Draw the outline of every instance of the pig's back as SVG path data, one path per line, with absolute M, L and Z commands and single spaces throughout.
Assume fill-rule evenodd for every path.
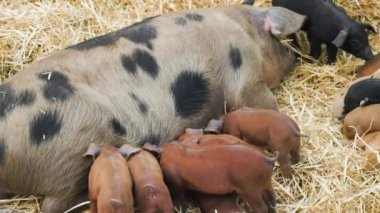
M 102 45 L 89 48 L 80 47 L 86 45 L 73 46 L 57 56 L 61 66 L 67 67 L 67 71 L 80 78 L 89 87 L 100 94 L 112 107 L 113 112 L 127 131 L 128 142 L 141 144 L 147 142 L 160 143 L 169 141 L 186 127 L 200 128 L 212 117 L 214 117 L 221 112 L 224 98 L 222 85 L 223 77 L 230 74 L 232 70 L 229 59 L 232 46 L 244 51 L 249 48 L 241 45 L 242 41 L 251 39 L 245 30 L 233 19 L 229 17 L 221 10 L 196 10 L 198 11 L 172 14 L 156 17 L 137 25 L 130 29 L 125 29 L 121 34 L 138 29 L 143 33 L 155 31 L 151 37 L 141 38 L 138 43 L 122 37 L 112 45 Z M 238 96 L 237 88 L 231 96 Z

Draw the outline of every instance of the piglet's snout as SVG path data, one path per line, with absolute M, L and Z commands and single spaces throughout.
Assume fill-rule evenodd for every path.
M 365 60 L 369 60 L 373 58 L 374 56 L 372 52 L 370 47 L 366 47 L 364 51 L 362 59 L 363 58 Z

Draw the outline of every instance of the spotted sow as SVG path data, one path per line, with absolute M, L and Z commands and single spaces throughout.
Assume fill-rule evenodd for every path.
M 120 145 L 126 143 L 140 145 L 149 142 L 155 144 L 165 143 L 176 137 L 187 127 L 200 128 L 206 125 L 209 120 L 222 112 L 224 100 L 231 107 L 246 106 L 277 109 L 276 101 L 269 88 L 277 85 L 294 64 L 294 54 L 281 44 L 277 37 L 293 33 L 301 27 L 304 17 L 283 8 L 254 8 L 245 6 L 238 7 L 206 9 L 179 12 L 151 18 L 111 33 L 94 38 L 67 48 L 32 64 L 0 85 L 0 187 L 19 194 L 33 194 L 45 196 L 42 206 L 42 212 L 61 212 L 84 199 L 87 199 L 87 178 L 91 161 L 80 157 L 91 143 Z

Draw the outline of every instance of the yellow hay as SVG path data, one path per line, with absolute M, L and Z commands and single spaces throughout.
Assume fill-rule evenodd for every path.
M 311 63 L 302 62 L 275 93 L 278 99 L 280 110 L 293 118 L 300 125 L 302 132 L 311 136 L 311 141 L 302 147 L 302 162 L 294 166 L 294 179 L 285 181 L 282 177 L 277 166 L 273 180 L 273 185 L 277 194 L 277 212 L 380 212 L 380 171 L 375 169 L 369 170 L 365 168 L 366 160 L 360 155 L 361 151 L 353 144 L 347 143 L 340 132 L 341 124 L 337 119 L 331 117 L 331 103 L 334 96 L 347 84 L 355 78 L 355 69 L 364 62 L 340 51 L 338 55 L 338 61 L 333 65 L 326 65 L 321 61 L 315 61 Z M 92 37 L 116 30 L 147 17 L 172 12 L 189 9 L 233 5 L 240 4 L 239 0 L 90 0 L 44 1 L 12 0 L 1 0 L 0 5 L 0 74 L 1 82 L 22 69 L 25 65 L 71 45 Z M 349 15 L 360 21 L 372 24 L 379 31 L 380 15 L 380 0 L 335 0 L 337 4 L 343 6 Z M 7 202 L 0 202 L 0 207 L 4 206 L 31 212 L 40 212 L 37 197 L 28 197 Z M 379 34 L 371 34 L 370 39 L 374 52 L 378 52 L 380 45 Z M 257 0 L 256 6 L 269 6 L 271 1 Z M 306 50 L 307 46 L 301 34 L 302 49 Z M 187 212 L 200 212 L 196 208 Z

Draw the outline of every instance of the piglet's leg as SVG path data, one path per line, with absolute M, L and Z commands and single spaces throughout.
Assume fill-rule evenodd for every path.
M 286 178 L 290 178 L 292 177 L 291 172 L 291 165 L 290 167 L 289 159 L 287 154 L 280 153 L 279 159 L 278 159 L 280 166 L 281 171 L 283 176 Z
M 293 150 L 290 152 L 292 164 L 296 164 L 300 161 L 300 157 L 299 150 Z
M 297 138 L 293 138 L 292 144 L 294 144 L 292 150 L 290 150 L 290 153 L 292 164 L 295 164 L 299 162 L 300 160 L 300 139 L 298 136 Z
M 251 212 L 255 213 L 259 213 L 268 212 L 269 210 L 268 206 L 265 203 L 261 196 L 261 193 L 251 189 L 247 189 L 248 191 L 245 191 L 240 194 L 244 201 L 245 200 L 247 202 L 252 210 Z M 251 192 L 248 192 L 249 190 Z
M 331 64 L 335 62 L 338 49 L 334 45 L 330 44 L 327 44 L 327 64 Z
M 318 59 L 320 57 L 321 53 L 321 42 L 310 33 L 307 33 L 307 37 L 310 44 L 310 54 L 313 58 Z

